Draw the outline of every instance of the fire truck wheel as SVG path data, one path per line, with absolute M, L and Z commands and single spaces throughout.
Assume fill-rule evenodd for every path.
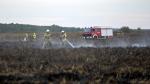
M 87 39 L 87 36 L 83 37 L 86 39 Z
M 96 35 L 93 36 L 94 39 L 98 39 L 98 36 Z

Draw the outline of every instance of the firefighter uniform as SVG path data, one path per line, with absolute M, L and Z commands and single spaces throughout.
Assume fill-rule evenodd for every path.
M 33 33 L 32 37 L 33 41 L 35 41 L 37 37 L 36 33 Z
M 62 31 L 61 32 L 61 38 L 63 42 L 67 40 L 67 36 L 66 32 Z
M 44 34 L 44 42 L 42 47 L 45 48 L 52 46 L 51 45 L 51 40 L 50 42 L 51 36 L 51 34 L 48 28 Z
M 50 32 L 46 32 L 44 35 L 44 40 L 49 40 L 51 36 Z
M 62 46 L 66 46 L 67 42 L 67 36 L 66 32 L 62 31 L 61 32 L 61 36 L 60 37 L 62 42 L 61 43 Z

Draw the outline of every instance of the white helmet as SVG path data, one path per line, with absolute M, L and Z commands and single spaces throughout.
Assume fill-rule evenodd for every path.
M 47 29 L 46 32 L 49 32 L 51 30 Z
M 64 33 L 63 29 L 61 32 Z

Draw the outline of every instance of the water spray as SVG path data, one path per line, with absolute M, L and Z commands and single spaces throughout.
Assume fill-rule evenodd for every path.
M 75 47 L 70 41 L 66 39 L 66 41 L 72 48 L 76 48 Z

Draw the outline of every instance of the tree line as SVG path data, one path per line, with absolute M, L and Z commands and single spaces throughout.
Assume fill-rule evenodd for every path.
M 63 30 L 67 32 L 80 32 L 84 29 L 72 27 L 62 27 L 54 24 L 50 26 L 39 26 L 35 25 L 23 24 L 19 24 L 15 23 L 17 24 L 12 23 L 8 24 L 4 24 L 0 23 L 0 32 L 45 32 L 46 30 L 47 29 L 48 29 L 52 32 L 59 32 Z

